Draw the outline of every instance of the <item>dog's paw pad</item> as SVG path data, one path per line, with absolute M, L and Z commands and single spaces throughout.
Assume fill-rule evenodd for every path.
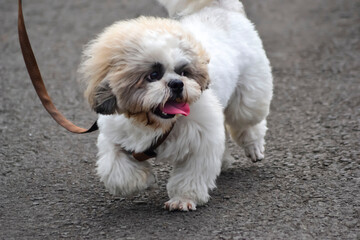
M 265 150 L 263 145 L 261 144 L 253 143 L 255 144 L 252 144 L 245 146 L 245 152 L 246 156 L 250 158 L 253 162 L 257 162 L 263 160 L 264 158 L 264 150 Z
M 184 199 L 179 199 L 175 198 L 177 199 L 171 199 L 167 202 L 164 204 L 164 208 L 170 211 L 195 211 L 196 209 L 196 205 L 192 200 Z

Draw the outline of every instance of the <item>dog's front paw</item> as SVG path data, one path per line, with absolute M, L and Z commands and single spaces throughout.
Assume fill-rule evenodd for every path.
M 230 151 L 226 151 L 223 156 L 222 161 L 221 171 L 223 172 L 231 168 L 233 164 L 235 161 L 234 157 L 228 152 Z
M 140 163 L 134 162 L 130 159 L 124 154 L 119 157 L 119 153 L 117 158 L 111 158 L 107 155 L 101 156 L 97 163 L 97 172 L 100 177 L 100 179 L 104 184 L 107 190 L 113 195 L 126 196 L 134 194 L 143 191 L 147 189 L 156 187 L 156 176 L 152 173 L 151 167 L 149 163 Z
M 194 211 L 196 210 L 196 206 L 195 202 L 189 199 L 188 199 L 176 197 L 174 198 L 172 198 L 164 204 L 164 208 L 170 211 Z
M 263 141 L 257 141 L 248 145 L 244 146 L 245 153 L 247 157 L 252 158 L 250 159 L 254 162 L 257 162 L 263 160 L 264 158 L 264 150 L 265 150 Z

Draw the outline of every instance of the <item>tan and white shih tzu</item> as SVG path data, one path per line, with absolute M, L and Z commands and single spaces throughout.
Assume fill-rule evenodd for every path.
M 173 210 L 195 210 L 197 205 L 205 204 L 209 199 L 209 190 L 215 188 L 215 182 L 222 169 L 231 163 L 232 158 L 226 149 L 225 143 L 228 133 L 237 144 L 244 147 L 246 154 L 254 161 L 264 159 L 264 137 L 267 129 L 266 121 L 272 96 L 272 78 L 271 69 L 260 39 L 253 25 L 247 18 L 244 12 L 242 3 L 237 0 L 158 0 L 164 5 L 175 20 L 151 17 L 141 17 L 132 20 L 116 22 L 87 45 L 79 71 L 87 87 L 85 94 L 91 106 L 99 115 L 98 124 L 99 128 L 97 172 L 110 194 L 128 195 L 146 189 L 157 181 L 149 163 L 137 161 L 130 153 L 145 151 L 159 138 L 173 127 L 168 137 L 156 150 L 156 161 L 168 161 L 174 166 L 167 185 L 167 189 L 170 200 L 164 204 L 166 209 Z

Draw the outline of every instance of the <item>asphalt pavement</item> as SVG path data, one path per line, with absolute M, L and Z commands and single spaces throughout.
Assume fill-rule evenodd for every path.
M 253 163 L 245 157 L 242 149 L 232 144 L 231 153 L 237 160 L 233 167 L 218 178 L 216 190 L 212 191 L 209 203 L 194 212 L 168 212 L 161 208 L 167 199 L 166 182 L 171 169 L 168 165 L 154 163 L 159 180 L 159 189 L 126 198 L 111 196 L 100 182 L 95 172 L 97 133 L 86 135 L 73 135 L 58 126 L 43 109 L 32 87 L 20 53 L 17 35 L 17 0 L 1 0 L 0 7 L 0 203 L 0 239 L 262 239 L 360 239 L 360 0 L 245 0 L 244 4 L 249 18 L 254 22 L 262 38 L 273 68 L 275 90 L 269 118 L 265 161 Z M 33 0 L 24 2 L 24 12 L 30 38 L 48 89 L 56 105 L 69 119 L 84 127 L 90 126 L 96 117 L 86 104 L 76 78 L 76 70 L 79 65 L 82 47 L 105 27 L 118 20 L 145 15 L 166 17 L 165 10 L 153 0 L 107 0 L 103 1 L 89 0 Z

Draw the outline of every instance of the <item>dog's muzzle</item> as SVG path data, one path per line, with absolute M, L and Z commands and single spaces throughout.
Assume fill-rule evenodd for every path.
M 161 118 L 166 119 L 170 119 L 174 118 L 177 114 L 182 114 L 180 115 L 188 116 L 190 112 L 190 109 L 189 104 L 183 101 L 183 96 L 184 84 L 181 80 L 177 79 L 173 79 L 168 82 L 168 87 L 170 88 L 171 94 L 170 98 L 169 99 L 165 104 L 164 106 L 159 106 L 152 112 L 156 115 Z

